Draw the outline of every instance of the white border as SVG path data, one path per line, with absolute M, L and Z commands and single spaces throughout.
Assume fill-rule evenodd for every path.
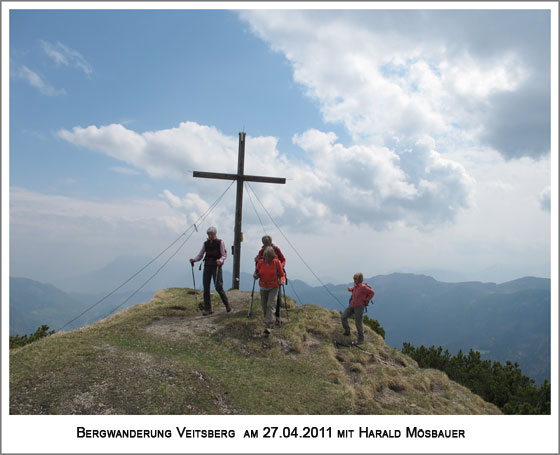
M 4 303 L 2 310 L 2 453 L 274 453 L 287 452 L 310 453 L 477 453 L 558 453 L 558 184 L 558 4 L 554 2 L 342 2 L 326 3 L 302 2 L 148 2 L 137 5 L 126 2 L 2 2 L 2 115 L 2 299 Z M 8 395 L 8 326 L 9 276 L 9 242 L 4 242 L 9 233 L 9 10 L 40 9 L 344 9 L 545 9 L 551 10 L 552 78 L 551 104 L 552 150 L 551 220 L 552 344 L 552 415 L 528 417 L 510 416 L 189 416 L 9 416 Z M 301 430 L 306 426 L 331 427 L 333 431 L 366 427 L 384 430 L 400 429 L 403 435 L 398 439 L 377 439 L 353 437 L 349 440 L 334 438 L 328 439 L 260 438 L 253 440 L 242 437 L 245 430 L 262 430 L 263 426 L 297 427 Z M 91 429 L 170 429 L 174 433 L 171 439 L 80 439 L 75 436 L 79 425 Z M 404 436 L 407 426 L 438 429 L 464 429 L 466 439 L 409 439 Z M 236 431 L 235 439 L 180 439 L 174 428 L 184 426 L 194 429 L 231 429 Z
M 379 2 L 371 1 L 335 1 L 331 2 L 311 1 L 254 1 L 196 1 L 192 2 L 184 1 L 172 1 L 122 2 L 118 1 L 98 2 L 94 1 L 74 2 L 56 2 L 26 1 L 18 2 L 8 1 L 2 3 L 9 9 L 99 9 L 140 9 L 144 10 L 157 9 L 182 9 L 225 10 L 261 9 L 266 10 L 276 9 L 319 10 L 363 10 L 370 9 L 415 10 L 424 9 L 443 10 L 441 9 L 451 10 L 474 9 L 481 10 L 500 9 L 523 10 L 527 9 L 536 10 L 553 10 L 557 2 L 535 1 L 506 2 L 484 1 L 477 2 L 447 1 L 416 2 L 412 1 L 383 1 Z

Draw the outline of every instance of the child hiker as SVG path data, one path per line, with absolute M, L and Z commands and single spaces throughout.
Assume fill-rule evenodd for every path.
M 364 340 L 363 324 L 362 321 L 365 306 L 374 295 L 374 290 L 369 286 L 363 282 L 363 273 L 357 273 L 353 276 L 354 286 L 348 288 L 348 291 L 352 293 L 350 300 L 349 305 L 341 315 L 341 321 L 344 328 L 344 336 L 351 336 L 350 328 L 348 322 L 348 317 L 353 314 L 355 317 L 355 322 L 358 333 L 358 339 L 357 344 L 363 344 Z

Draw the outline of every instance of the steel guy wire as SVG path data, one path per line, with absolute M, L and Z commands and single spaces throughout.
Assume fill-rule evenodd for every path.
M 293 280 L 290 279 L 289 282 L 289 284 L 297 299 L 300 303 L 303 303 L 301 299 L 297 293 L 294 286 L 293 285 Z
M 249 199 L 257 217 L 263 229 L 265 235 L 267 235 L 267 233 L 263 223 L 253 202 L 251 195 L 249 191 L 247 191 L 247 193 L 249 197 Z M 249 184 L 247 182 L 243 182 L 247 185 Z
M 177 249 L 158 269 L 155 273 L 151 276 L 138 288 L 126 299 L 119 305 L 104 317 L 106 317 L 110 315 L 119 308 L 127 302 L 137 293 L 150 281 L 168 264 L 171 260 L 182 248 L 194 233 L 192 231 L 189 235 Z M 211 212 L 215 208 L 232 185 L 233 185 L 234 181 L 233 181 L 224 192 L 204 214 L 199 217 L 198 221 L 202 222 Z M 198 232 L 196 226 L 197 222 L 193 224 L 196 232 Z
M 189 239 L 193 233 L 192 231 L 191 233 L 178 248 L 162 265 L 159 269 L 138 288 L 126 299 L 104 317 L 107 317 L 113 313 L 119 308 L 127 302 L 135 295 L 165 267 L 175 255 L 179 252 Z
M 308 269 L 315 277 L 321 284 L 326 291 L 345 309 L 345 305 L 341 303 L 337 297 L 333 294 L 311 268 L 299 253 L 279 227 L 263 204 L 258 197 L 256 193 L 249 184 L 247 181 L 247 185 L 253 193 L 253 194 L 269 217 L 275 226 L 297 255 L 304 264 Z
M 185 235 L 189 230 L 193 229 L 198 233 L 197 224 L 201 224 L 201 223 L 217 205 L 231 187 L 235 181 L 234 179 L 231 183 L 212 205 L 201 215 L 193 225 L 188 228 L 168 246 L 139 270 L 130 277 L 124 282 L 99 300 L 86 309 L 81 313 L 58 329 L 57 332 L 61 330 L 85 314 L 96 306 L 101 303 L 112 295 L 137 276 L 166 252 Z M 139 291 L 142 287 L 158 273 L 164 267 L 160 267 L 154 275 L 130 296 L 123 303 L 123 304 Z M 173 256 L 174 257 L 190 237 L 192 236 L 193 232 L 191 233 L 175 253 L 171 257 L 171 258 L 164 263 L 165 266 Z
M 251 196 L 250 191 L 247 191 L 248 196 L 252 206 L 265 234 L 267 236 L 267 232 L 261 219 Z M 289 280 L 289 284 L 296 297 L 298 301 L 302 302 L 298 295 L 296 290 L 292 283 L 292 280 Z

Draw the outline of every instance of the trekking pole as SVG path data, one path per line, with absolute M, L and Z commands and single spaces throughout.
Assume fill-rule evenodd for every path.
M 218 265 L 217 265 L 213 275 L 214 281 L 214 287 L 216 291 L 216 284 L 218 277 L 222 277 L 222 264 Z M 223 289 L 223 278 L 220 278 L 222 287 Z
M 254 295 L 254 291 L 256 279 L 254 279 L 251 295 L 251 300 L 249 309 L 247 317 L 250 317 L 252 313 L 253 299 Z
M 284 293 L 284 299 L 286 314 L 286 318 L 289 322 L 288 310 L 287 301 L 285 291 L 285 287 L 286 286 L 282 285 L 283 295 Z
M 286 272 L 284 267 L 285 281 L 285 282 L 282 286 L 283 291 L 284 295 L 284 299 L 286 311 L 286 317 L 289 322 L 288 310 L 287 301 L 286 299 L 285 286 L 286 285 L 288 284 L 288 280 Z
M 192 275 L 194 292 L 195 294 L 195 303 L 197 308 L 199 308 L 197 296 L 197 292 L 196 288 L 194 270 L 194 263 L 191 263 Z

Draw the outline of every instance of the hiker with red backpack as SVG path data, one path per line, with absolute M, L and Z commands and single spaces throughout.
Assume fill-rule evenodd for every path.
M 363 344 L 364 340 L 363 322 L 362 322 L 364 310 L 367 305 L 373 296 L 375 292 L 370 286 L 363 282 L 363 273 L 356 273 L 353 278 L 354 282 L 354 286 L 348 288 L 348 291 L 352 293 L 349 303 L 349 305 L 341 315 L 341 320 L 344 330 L 344 336 L 350 336 L 351 334 L 348 319 L 352 314 L 355 316 L 355 322 L 358 333 L 358 339 L 357 344 Z
M 254 279 L 259 279 L 261 303 L 263 311 L 265 325 L 264 336 L 266 337 L 270 334 L 275 322 L 274 314 L 273 314 L 280 288 L 285 280 L 285 273 L 273 247 L 268 245 L 263 251 L 262 256 L 257 262 L 255 271 L 253 275 Z
M 263 245 L 255 258 L 255 265 L 262 258 L 264 249 L 269 246 L 273 248 L 277 258 L 281 265 L 285 275 L 286 275 L 285 268 L 286 260 L 279 247 L 272 243 L 272 239 L 270 235 L 266 235 L 262 237 L 262 241 Z M 280 312 L 281 304 L 281 294 L 280 289 L 277 296 L 277 300 L 275 314 L 275 323 L 277 327 L 281 326 Z M 285 280 L 287 283 L 287 276 Z

